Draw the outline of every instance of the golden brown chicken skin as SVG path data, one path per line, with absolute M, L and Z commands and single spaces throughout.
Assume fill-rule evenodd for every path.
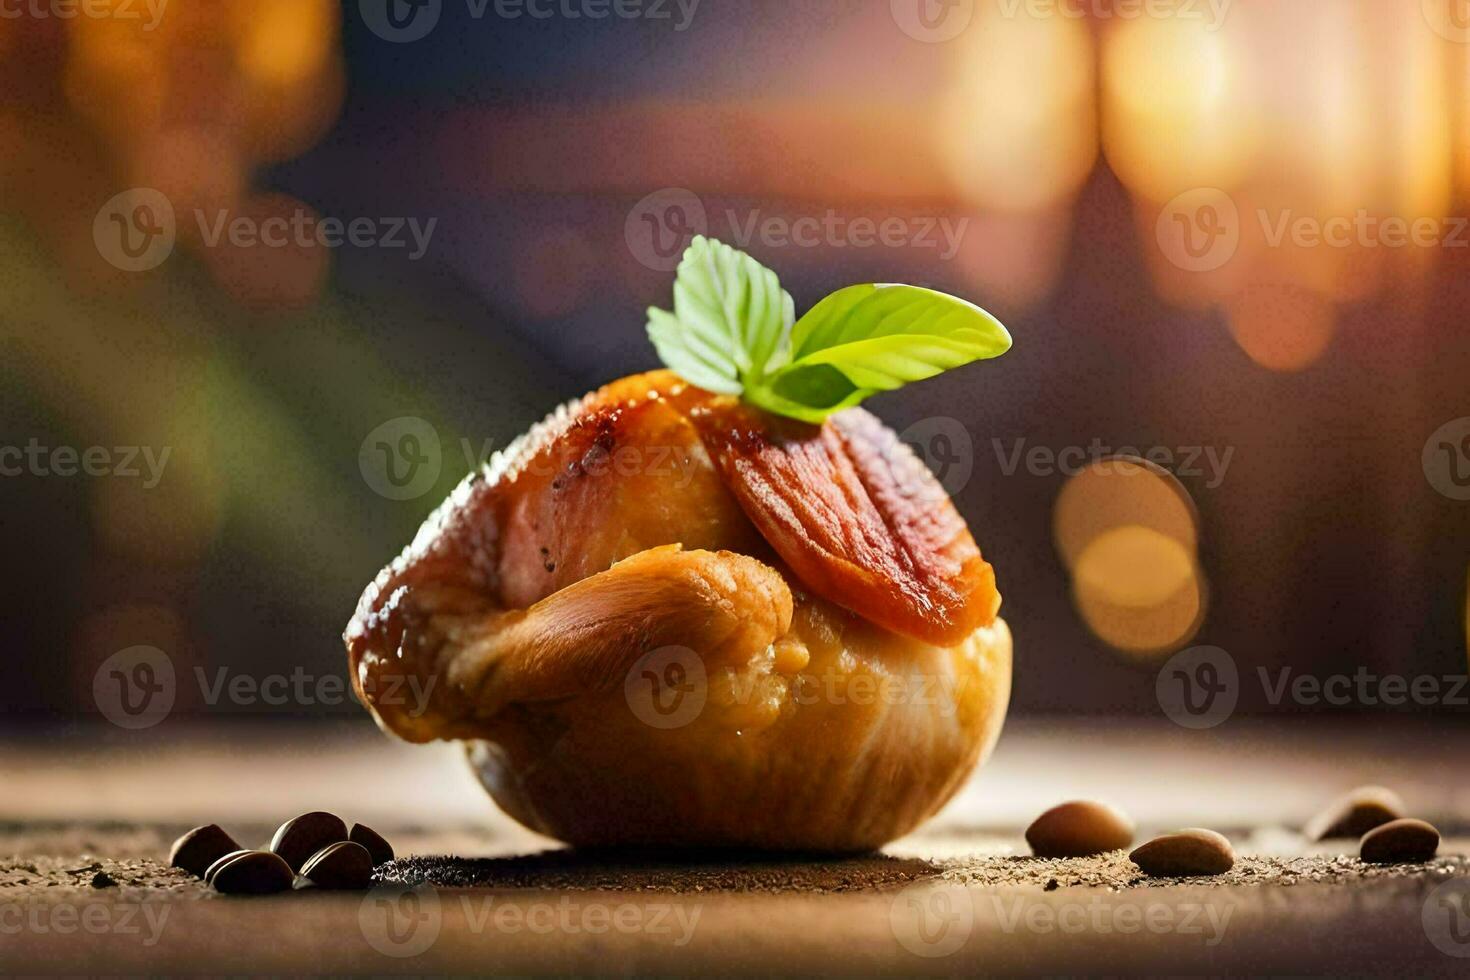
M 990 568 L 951 502 L 920 462 L 876 419 L 859 408 L 840 413 L 820 427 L 778 419 L 655 372 L 626 378 L 560 410 L 463 483 L 365 593 L 345 635 L 355 684 L 382 726 L 408 740 L 461 739 L 484 785 L 507 812 L 536 831 L 578 845 L 646 844 L 852 851 L 874 848 L 912 829 L 950 797 L 998 735 L 1009 693 L 1011 647 Z M 410 689 L 429 692 L 427 704 L 389 694 Z

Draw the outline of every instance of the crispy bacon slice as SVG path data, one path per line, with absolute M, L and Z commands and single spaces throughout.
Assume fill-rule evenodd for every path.
M 819 594 L 891 630 L 941 645 L 957 644 L 977 628 L 994 622 L 1000 602 L 992 567 L 984 561 L 963 518 L 924 464 L 883 423 L 861 408 L 841 412 L 819 427 L 776 418 L 726 398 L 700 407 L 693 415 L 713 459 L 745 512 L 803 583 Z

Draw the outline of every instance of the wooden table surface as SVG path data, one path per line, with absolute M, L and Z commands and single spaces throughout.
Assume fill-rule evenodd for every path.
M 879 855 L 846 860 L 572 854 L 500 817 L 468 776 L 453 746 L 407 747 L 355 722 L 303 728 L 276 723 L 200 728 L 169 722 L 145 733 L 83 728 L 8 738 L 0 748 L 0 973 L 335 973 L 820 974 L 1371 972 L 1463 976 L 1470 959 L 1470 795 L 1462 732 L 1405 723 L 1267 727 L 1238 720 L 1206 734 L 1159 726 L 1034 720 L 1010 725 L 992 761 L 941 816 Z M 264 843 L 275 823 L 306 809 L 329 809 L 380 828 L 403 856 L 367 894 L 294 893 L 260 900 L 222 897 L 163 865 L 172 836 L 194 823 L 220 822 L 247 845 Z M 1212 826 L 1230 835 L 1242 860 L 1226 879 L 1155 882 L 1141 879 L 1123 857 L 1044 862 L 1029 857 L 1019 832 L 1040 809 L 1076 796 L 1105 798 L 1131 811 L 1144 833 L 1181 826 Z M 1370 782 L 1390 785 L 1450 835 L 1434 864 L 1384 870 L 1306 843 L 1292 829 L 1340 790 Z

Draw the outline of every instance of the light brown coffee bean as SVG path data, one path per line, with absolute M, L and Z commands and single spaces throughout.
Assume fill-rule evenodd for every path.
M 1152 876 L 1186 876 L 1223 874 L 1234 865 L 1235 855 L 1229 841 L 1218 833 L 1207 829 L 1192 828 L 1154 838 L 1132 852 L 1129 858 L 1146 874 Z
M 365 889 L 371 882 L 373 864 L 371 856 L 366 848 L 352 841 L 341 841 L 330 845 L 308 859 L 301 869 L 301 876 L 319 889 Z
M 394 851 L 391 845 L 380 835 L 368 827 L 359 823 L 352 826 L 348 839 L 359 844 L 365 848 L 371 856 L 373 867 L 393 861 Z
M 341 818 L 327 812 L 315 811 L 302 814 L 281 825 L 272 839 L 269 850 L 283 857 L 293 872 L 298 872 L 307 859 L 328 845 L 349 839 L 347 828 Z
M 211 864 L 226 854 L 240 849 L 240 845 L 216 824 L 211 824 L 194 828 L 176 840 L 171 849 L 169 857 L 169 865 L 185 870 L 198 877 L 203 877 Z
M 210 865 L 203 876 L 206 882 L 212 884 L 215 876 L 220 869 L 230 861 L 243 855 L 251 853 L 250 849 L 238 849 L 221 856 Z
M 258 895 L 278 893 L 290 889 L 295 875 L 279 855 L 266 851 L 248 851 L 238 856 L 220 859 L 223 863 L 213 874 L 212 883 L 215 889 L 221 893 Z
M 1437 852 L 1440 841 L 1440 834 L 1434 826 L 1422 820 L 1406 818 L 1391 821 L 1368 832 L 1362 839 L 1360 847 L 1360 857 L 1363 862 L 1381 864 L 1408 863 L 1421 863 L 1433 859 Z
M 1039 816 L 1026 830 L 1025 837 L 1034 854 L 1039 857 L 1053 858 L 1090 856 L 1128 847 L 1132 843 L 1135 829 L 1132 821 L 1119 809 L 1103 803 L 1092 801 L 1070 801 L 1051 808 Z
M 1356 839 L 1377 827 L 1405 816 L 1407 811 L 1401 798 L 1391 790 L 1380 786 L 1360 786 L 1334 800 L 1308 822 L 1302 832 L 1311 841 L 1346 838 Z

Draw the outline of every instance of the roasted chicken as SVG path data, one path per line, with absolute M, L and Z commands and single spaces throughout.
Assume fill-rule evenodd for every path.
M 710 394 L 661 371 L 625 378 L 559 410 L 463 483 L 365 593 L 345 634 L 354 684 L 382 727 L 410 741 L 464 740 L 477 775 L 505 811 L 536 831 L 576 845 L 649 844 L 854 852 L 877 847 L 914 828 L 952 795 L 998 736 L 1008 700 L 1012 650 L 992 572 L 948 497 L 921 462 L 875 416 L 854 407 L 817 426 L 769 415 L 733 397 Z M 410 688 L 430 692 L 426 705 L 387 694 Z

